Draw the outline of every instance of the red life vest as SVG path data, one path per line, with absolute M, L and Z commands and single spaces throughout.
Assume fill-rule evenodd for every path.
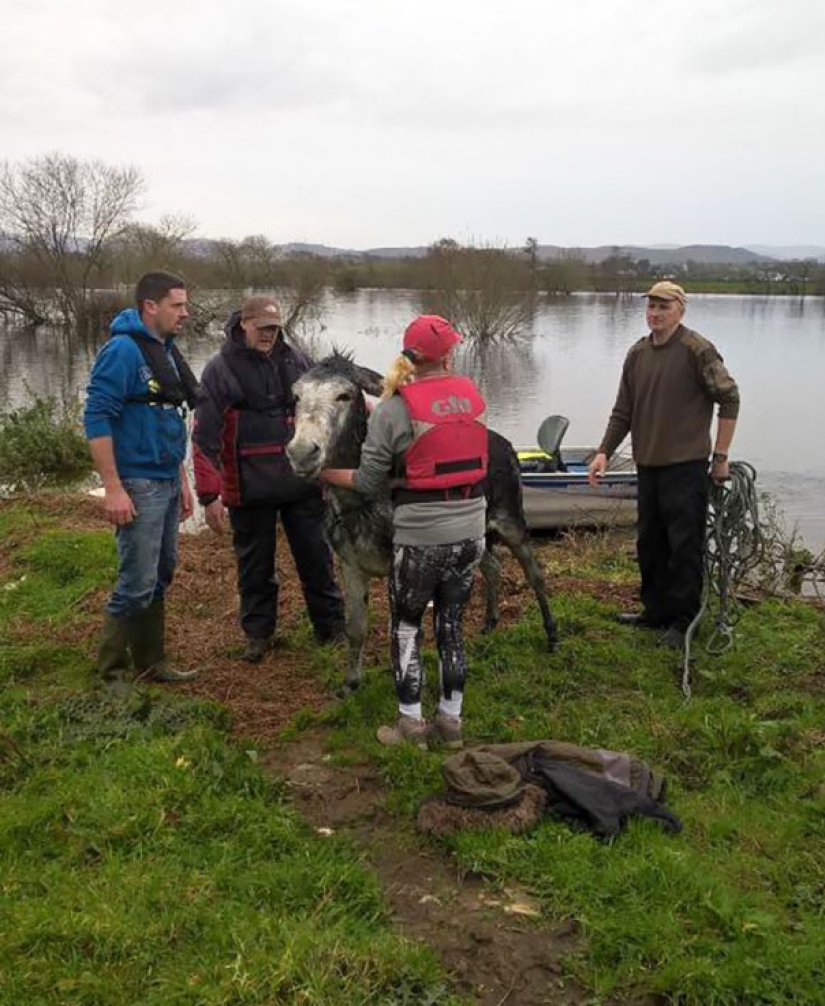
M 402 487 L 393 494 L 395 503 L 468 497 L 481 495 L 488 465 L 488 435 L 484 420 L 486 405 L 472 380 L 462 376 L 446 376 L 420 380 L 401 387 L 399 392 L 405 403 L 412 422 L 413 440 L 404 455 Z

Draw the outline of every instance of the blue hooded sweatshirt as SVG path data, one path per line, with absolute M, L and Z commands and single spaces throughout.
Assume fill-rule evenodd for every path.
M 110 325 L 111 338 L 103 345 L 96 358 L 89 381 L 84 416 L 85 435 L 89 440 L 101 437 L 112 437 L 117 470 L 121 479 L 132 478 L 160 480 L 176 478 L 186 453 L 186 432 L 183 419 L 178 410 L 170 406 L 127 401 L 129 397 L 146 395 L 152 375 L 138 345 L 128 333 L 139 333 L 151 338 L 136 309 L 127 309 L 117 315 Z M 165 340 L 166 351 L 171 360 L 172 336 Z

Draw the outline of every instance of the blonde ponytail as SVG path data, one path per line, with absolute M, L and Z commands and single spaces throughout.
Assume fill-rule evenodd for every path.
M 391 398 L 401 386 L 410 383 L 416 373 L 416 365 L 403 353 L 397 356 L 390 366 L 384 378 L 381 399 Z

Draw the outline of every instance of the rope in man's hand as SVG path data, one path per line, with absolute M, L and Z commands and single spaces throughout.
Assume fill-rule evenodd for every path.
M 691 697 L 690 662 L 692 638 L 707 611 L 713 616 L 713 629 L 704 649 L 712 655 L 722 654 L 732 647 L 734 640 L 734 628 L 741 615 L 741 606 L 736 593 L 747 573 L 758 565 L 763 556 L 764 542 L 760 527 L 755 469 L 747 462 L 731 462 L 730 477 L 725 483 L 711 482 L 704 553 L 704 574 L 702 606 L 686 631 L 681 687 L 687 702 Z

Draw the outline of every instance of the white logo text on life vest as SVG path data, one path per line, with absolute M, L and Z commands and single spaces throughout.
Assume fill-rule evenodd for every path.
M 444 399 L 439 399 L 434 401 L 431 406 L 431 412 L 437 416 L 443 416 L 463 414 L 470 414 L 472 411 L 472 405 L 470 399 L 451 395 Z

